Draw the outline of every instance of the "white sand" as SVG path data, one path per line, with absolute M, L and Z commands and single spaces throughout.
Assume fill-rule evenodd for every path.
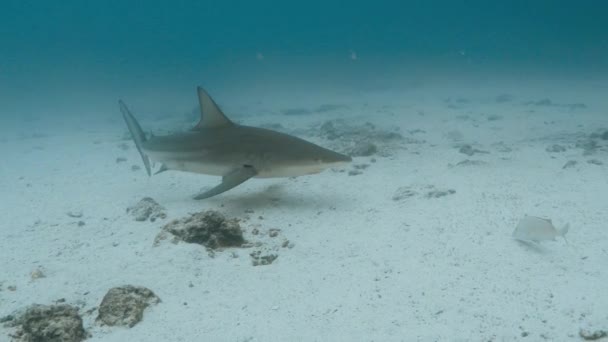
M 423 145 L 409 145 L 389 158 L 381 157 L 360 175 L 328 171 L 318 175 L 293 179 L 253 180 L 211 200 L 195 201 L 190 197 L 202 187 L 218 183 L 217 177 L 170 172 L 148 179 L 143 170 L 132 172 L 129 167 L 142 164 L 133 145 L 127 152 L 117 148 L 126 129 L 116 108 L 116 120 L 92 122 L 67 120 L 50 127 L 51 119 L 5 124 L 2 129 L 0 176 L 2 219 L 0 226 L 0 317 L 34 303 L 49 304 L 60 298 L 83 307 L 81 313 L 98 305 L 109 287 L 127 284 L 149 287 L 163 302 L 146 310 L 143 321 L 131 329 L 102 327 L 93 323 L 96 313 L 83 316 L 92 341 L 305 341 L 520 340 L 524 332 L 529 340 L 579 340 L 579 328 L 608 330 L 608 151 L 585 157 L 574 145 L 578 137 L 608 126 L 608 103 L 605 96 L 606 85 L 587 82 L 518 84 L 489 81 L 463 89 L 455 79 L 452 84 L 325 94 L 299 93 L 297 106 L 310 108 L 326 103 L 348 104 L 351 110 L 306 116 L 237 116 L 238 121 L 249 124 L 278 123 L 295 130 L 339 116 L 356 123 L 371 122 L 382 128 L 399 126 L 404 136 L 427 140 Z M 163 223 L 204 209 L 218 209 L 228 216 L 252 218 L 243 224 L 249 240 L 272 241 L 249 233 L 257 223 L 262 231 L 276 227 L 296 246 L 277 250 L 279 257 L 272 265 L 252 267 L 248 249 L 228 249 L 211 258 L 202 246 L 186 244 L 151 246 Z M 521 244 L 510 238 L 517 221 L 525 214 L 551 218 L 558 226 L 570 222 L 569 246 L 562 239 L 535 247 Z M 167 208 L 169 219 L 153 222 L 135 222 L 124 209 L 148 195 Z M 241 113 L 289 108 L 289 98 L 268 96 L 264 103 L 229 104 L 233 96 L 226 93 L 218 101 Z M 426 185 L 455 190 L 455 194 L 430 200 L 419 195 L 396 202 L 391 199 L 398 187 L 409 186 L 418 191 Z M 460 153 L 446 133 L 459 130 L 464 142 L 491 153 L 469 157 Z M 571 111 L 564 108 L 522 105 L 545 98 L 561 104 L 585 103 L 589 108 Z M 486 161 L 488 165 L 448 167 L 466 159 Z M 144 129 L 158 129 L 159 123 L 138 114 Z M 567 152 L 549 154 L 545 148 L 553 144 L 565 145 Z M 513 102 L 496 103 L 493 98 L 505 92 L 514 96 Z M 468 102 L 449 109 L 446 99 L 467 98 Z M 40 266 L 47 277 L 32 281 L 30 273 Z M 500 153 L 494 144 L 501 141 L 513 151 Z M 67 211 L 83 211 L 82 219 L 67 217 Z M 9 328 L 0 329 L 0 340 L 8 339 Z M 579 161 L 573 168 L 561 169 L 568 160 Z M 354 163 L 370 163 L 370 157 L 360 157 Z M 603 161 L 604 165 L 587 164 L 588 159 Z M 115 163 L 117 157 L 128 157 L 127 163 Z M 408 130 L 421 129 L 426 133 L 408 134 Z M 501 116 L 490 122 L 489 115 Z M 183 115 L 174 124 L 183 124 Z

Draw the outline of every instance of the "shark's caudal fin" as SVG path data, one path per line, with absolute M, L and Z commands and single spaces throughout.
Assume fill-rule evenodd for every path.
M 125 104 L 122 100 L 119 100 L 119 104 L 121 112 L 130 132 L 138 150 L 141 156 L 147 172 L 150 177 L 151 175 L 151 170 L 150 161 L 148 157 L 144 152 L 142 148 L 142 144 L 146 141 L 146 136 L 141 127 L 135 118 L 130 112 Z
M 201 118 L 199 122 L 192 130 L 200 130 L 203 128 L 216 128 L 224 126 L 229 126 L 234 125 L 231 120 L 228 119 L 209 95 L 200 85 L 197 89 L 198 95 L 201 114 Z

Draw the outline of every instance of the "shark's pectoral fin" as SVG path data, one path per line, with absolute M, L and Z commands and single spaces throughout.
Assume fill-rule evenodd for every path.
M 211 189 L 195 196 L 194 199 L 197 200 L 205 199 L 222 193 L 231 189 L 241 184 L 247 180 L 255 176 L 257 172 L 253 166 L 247 165 L 243 165 L 243 167 L 236 169 L 229 173 L 223 176 L 222 183 Z

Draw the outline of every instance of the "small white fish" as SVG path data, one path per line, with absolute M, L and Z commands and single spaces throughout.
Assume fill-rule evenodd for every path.
M 569 229 L 569 224 L 566 224 L 562 229 L 557 229 L 553 224 L 551 220 L 532 216 L 526 216 L 520 220 L 512 235 L 517 240 L 538 242 L 557 239 L 555 237 L 561 236 L 565 241 L 565 236 Z

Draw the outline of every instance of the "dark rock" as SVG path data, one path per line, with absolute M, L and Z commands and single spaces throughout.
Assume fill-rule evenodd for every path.
M 484 161 L 479 160 L 475 160 L 465 159 L 466 160 L 461 161 L 454 165 L 448 165 L 451 167 L 460 167 L 475 166 L 479 166 L 488 165 L 488 163 Z
M 218 211 L 210 210 L 193 214 L 188 217 L 173 221 L 164 226 L 162 231 L 157 238 L 157 242 L 166 238 L 166 233 L 170 233 L 174 237 L 173 242 L 183 241 L 189 243 L 197 243 L 211 249 L 215 249 L 227 247 L 239 247 L 245 242 L 242 231 L 237 219 L 228 219 Z
M 565 150 L 567 149 L 563 146 L 556 144 L 549 146 L 546 149 L 547 152 L 552 153 L 559 153 L 567 151 Z
M 562 168 L 562 169 L 566 169 L 574 167 L 577 163 L 577 161 L 573 160 L 568 160 L 570 161 L 566 162 Z
M 600 135 L 600 138 L 603 140 L 608 140 L 608 130 L 604 132 Z
M 141 321 L 143 317 L 143 313 L 146 308 L 151 305 L 160 303 L 160 299 L 150 290 L 144 287 L 138 287 L 129 285 L 111 288 L 104 297 L 99 307 L 99 313 L 96 320 L 101 323 L 110 326 L 123 326 L 132 327 Z
M 591 160 L 587 160 L 587 163 L 595 165 L 603 165 L 603 162 L 599 160 L 595 159 L 589 159 Z
M 394 201 L 400 201 L 414 196 L 418 194 L 417 192 L 413 190 L 409 187 L 399 187 L 395 192 L 391 199 Z
M 469 156 L 472 156 L 477 153 L 486 154 L 490 152 L 486 151 L 485 151 L 473 148 L 471 145 L 465 144 L 467 145 L 463 145 L 459 148 L 459 152 Z
M 504 118 L 500 115 L 492 114 L 494 115 L 489 115 L 487 118 L 488 121 L 497 121 L 502 119 Z
M 592 139 L 588 139 L 586 140 L 582 140 L 577 142 L 575 146 L 579 148 L 583 149 L 583 155 L 589 155 L 595 153 L 598 148 L 599 150 L 599 145 L 597 141 Z
M 608 331 L 602 330 L 591 331 L 582 329 L 580 329 L 579 334 L 579 336 L 585 340 L 589 341 L 593 341 L 608 337 Z
M 453 194 L 456 192 L 456 191 L 452 189 L 447 189 L 449 190 L 433 190 L 428 192 L 425 197 L 430 199 L 431 198 L 438 198 Z
M 0 324 L 3 324 L 15 320 L 15 316 L 11 315 L 5 315 L 7 316 L 0 317 Z
M 278 255 L 274 254 L 270 254 L 264 255 L 260 254 L 263 252 L 259 251 L 255 251 L 251 253 L 250 254 L 250 255 L 252 259 L 252 266 L 268 265 L 272 264 L 278 257 Z
M 65 304 L 59 305 L 34 305 L 28 308 L 22 316 L 13 321 L 15 325 L 20 327 L 17 336 L 19 341 L 44 342 L 77 342 L 85 340 L 88 336 L 84 329 L 82 319 L 78 313 L 78 308 Z
M 165 208 L 160 205 L 153 199 L 149 197 L 145 197 L 135 205 L 127 208 L 127 213 L 129 213 L 133 216 L 136 221 L 144 221 L 149 220 L 153 222 L 158 218 L 165 219 L 166 217 Z
M 367 169 L 370 165 L 371 164 L 366 164 L 362 163 L 364 164 L 354 164 L 353 167 L 354 169 L 363 170 Z

